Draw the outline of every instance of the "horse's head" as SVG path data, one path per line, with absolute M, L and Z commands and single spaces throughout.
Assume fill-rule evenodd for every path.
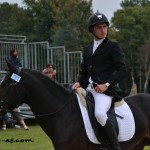
M 26 97 L 26 93 L 25 91 L 19 82 L 18 82 L 13 79 L 12 78 L 13 73 L 15 73 L 19 72 L 19 69 L 15 67 L 11 66 L 12 65 L 8 62 L 7 62 L 9 70 L 9 71 L 2 80 L 0 84 L 0 108 L 1 110 L 8 109 L 12 110 L 12 109 L 17 107 L 21 105 L 21 104 L 25 102 L 24 101 Z
M 0 92 L 1 93 L 2 93 L 0 105 L 1 108 L 10 109 L 17 107 L 23 103 L 24 103 L 28 104 L 35 113 L 39 112 L 39 107 L 44 106 L 40 110 L 42 112 L 44 111 L 49 112 L 50 109 L 52 113 L 53 112 L 54 112 L 65 105 L 63 104 L 67 102 L 65 101 L 73 94 L 68 91 L 61 85 L 54 81 L 37 71 L 35 71 L 28 69 L 17 68 L 11 65 L 11 63 L 7 62 L 9 70 L 8 74 L 5 77 L 1 83 L 0 89 L 4 92 Z M 19 80 L 17 79 L 22 78 Z

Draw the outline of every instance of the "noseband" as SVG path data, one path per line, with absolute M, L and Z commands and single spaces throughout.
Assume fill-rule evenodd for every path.
M 5 101 L 7 98 L 7 96 L 3 97 L 0 101 L 0 108 L 2 111 L 6 111 L 11 113 L 14 111 L 8 110 L 7 102 Z M 18 104 L 19 106 L 21 103 L 21 96 L 20 96 L 18 87 L 17 82 L 14 82 L 10 84 L 7 88 L 14 87 L 16 92 L 18 101 L 19 101 Z

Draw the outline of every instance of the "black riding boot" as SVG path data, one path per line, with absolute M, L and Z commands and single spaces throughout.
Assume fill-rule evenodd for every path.
M 109 140 L 111 144 L 112 150 L 121 150 L 120 145 L 118 141 L 118 139 L 115 129 L 113 125 L 109 119 L 107 119 L 107 121 L 104 127 L 106 135 L 107 135 L 108 139 Z

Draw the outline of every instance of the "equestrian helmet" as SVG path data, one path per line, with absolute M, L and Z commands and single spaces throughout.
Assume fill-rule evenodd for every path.
M 109 22 L 107 18 L 104 14 L 100 13 L 99 14 L 98 12 L 94 14 L 89 17 L 88 24 L 88 28 L 89 32 L 91 32 L 91 28 L 95 25 L 99 23 L 106 23 L 107 26 L 109 26 Z

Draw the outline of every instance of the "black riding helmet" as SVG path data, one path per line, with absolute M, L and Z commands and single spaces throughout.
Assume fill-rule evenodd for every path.
M 89 32 L 91 32 L 91 28 L 95 26 L 94 25 L 98 24 L 99 23 L 106 23 L 107 26 L 109 26 L 109 22 L 107 18 L 104 14 L 100 13 L 98 13 L 98 12 L 94 14 L 90 16 L 90 17 L 88 21 L 88 28 Z

